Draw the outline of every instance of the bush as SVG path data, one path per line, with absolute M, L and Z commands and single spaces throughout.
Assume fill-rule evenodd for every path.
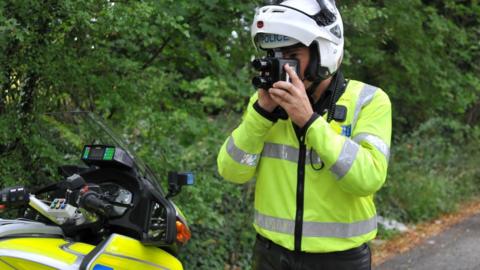
M 453 211 L 457 207 L 458 203 L 467 200 L 473 196 L 480 194 L 480 170 L 478 166 L 480 159 L 478 152 L 480 148 L 479 139 L 479 129 L 463 125 L 458 122 L 438 118 L 434 118 L 422 124 L 415 132 L 401 137 L 393 143 L 388 179 L 376 198 L 379 214 L 407 222 L 416 222 L 433 218 L 442 213 Z

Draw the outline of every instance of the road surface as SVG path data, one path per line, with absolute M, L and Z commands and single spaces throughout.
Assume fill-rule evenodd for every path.
M 437 236 L 428 239 L 418 246 L 403 254 L 398 255 L 378 266 L 373 269 L 377 270 L 394 270 L 398 269 L 427 270 L 439 270 L 443 269 L 454 270 L 460 269 L 465 270 L 480 270 L 480 213 L 473 216 L 455 225 Z

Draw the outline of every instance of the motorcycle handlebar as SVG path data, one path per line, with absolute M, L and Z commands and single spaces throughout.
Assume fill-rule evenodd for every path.
M 79 202 L 79 206 L 80 206 L 86 209 L 94 212 L 103 216 L 108 217 L 112 211 L 113 209 L 113 205 L 101 199 L 99 194 L 93 191 L 89 191 L 81 195 Z

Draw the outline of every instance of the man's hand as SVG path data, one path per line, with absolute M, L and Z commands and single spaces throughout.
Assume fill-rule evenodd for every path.
M 291 79 L 291 83 L 283 81 L 279 81 L 273 84 L 273 87 L 269 89 L 269 93 L 272 100 L 281 106 L 288 114 L 294 123 L 299 127 L 303 127 L 313 114 L 313 110 L 305 90 L 305 86 L 296 73 L 287 63 L 284 67 Z
M 258 104 L 261 108 L 270 113 L 274 111 L 273 110 L 279 105 L 270 97 L 270 95 L 267 91 L 263 89 L 259 89 L 258 92 Z

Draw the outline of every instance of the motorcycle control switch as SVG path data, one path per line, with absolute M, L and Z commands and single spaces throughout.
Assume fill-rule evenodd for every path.
M 5 188 L 4 189 L 0 191 L 0 204 L 4 204 L 4 205 L 12 207 L 21 206 L 27 205 L 29 200 L 29 194 L 25 187 L 19 186 L 15 187 L 11 187 Z

